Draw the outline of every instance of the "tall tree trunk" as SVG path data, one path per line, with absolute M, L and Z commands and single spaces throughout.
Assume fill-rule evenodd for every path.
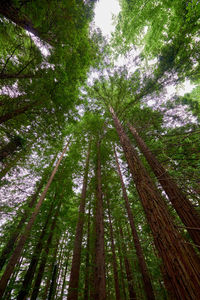
M 41 206 L 45 198 L 47 192 L 56 173 L 62 159 L 67 149 L 68 145 L 68 143 L 67 143 L 51 175 L 43 192 L 41 195 L 39 200 L 24 231 L 24 232 L 21 236 L 11 257 L 4 272 L 0 281 L 0 298 L 2 297 L 4 293 L 9 279 L 15 267 L 15 266 L 19 259 L 22 252 L 23 248 L 30 233 L 32 227 L 39 212 Z
M 37 30 L 38 29 L 34 28 L 32 21 L 26 16 L 20 12 L 19 8 L 18 8 L 13 5 L 13 1 L 9 0 L 3 0 L 0 7 L 0 14 L 2 15 L 13 22 L 17 25 L 28 31 L 38 37 L 40 37 L 40 35 Z
M 67 257 L 66 264 L 65 268 L 63 281 L 62 286 L 60 298 L 60 300 L 63 300 L 64 292 L 66 285 L 66 277 L 68 269 L 69 259 L 70 255 L 70 251 L 69 250 Z
M 114 276 L 115 290 L 116 300 L 120 300 L 121 299 L 120 294 L 119 282 L 118 275 L 118 269 L 116 255 L 115 245 L 114 241 L 113 228 L 111 218 L 110 207 L 109 200 L 107 197 L 108 213 L 109 226 L 110 232 L 111 245 L 112 253 L 112 258 L 113 270 Z
M 81 247 L 83 235 L 83 228 L 84 222 L 85 206 L 86 198 L 87 186 L 88 178 L 89 160 L 90 154 L 91 142 L 90 140 L 87 154 L 85 168 L 83 182 L 81 197 L 81 200 L 79 210 L 78 220 L 77 224 L 76 231 L 74 246 L 72 264 L 70 278 L 68 296 L 68 300 L 77 300 L 78 298 L 78 293 L 79 277 L 81 258 Z
M 30 288 L 35 272 L 40 256 L 43 246 L 44 239 L 52 213 L 52 210 L 54 205 L 53 201 L 52 201 L 50 209 L 48 215 L 42 231 L 39 238 L 38 243 L 37 243 L 33 253 L 29 267 L 24 277 L 24 278 L 21 290 L 20 289 L 19 293 L 17 297 L 17 300 L 25 300 L 27 297 L 30 290 Z
M 149 300 L 153 300 L 155 299 L 153 290 L 149 274 L 141 246 L 140 243 L 135 224 L 133 215 L 131 209 L 128 197 L 120 168 L 119 162 L 117 156 L 116 152 L 114 149 L 115 158 L 118 172 L 120 179 L 123 194 L 124 202 L 125 200 L 125 205 L 129 220 L 130 225 L 132 232 L 133 239 L 138 259 L 139 265 L 143 280 L 145 293 L 146 293 L 146 298 Z
M 10 237 L 3 250 L 0 259 L 0 270 L 2 269 L 5 263 L 13 249 L 15 243 L 20 234 L 25 223 L 28 217 L 29 209 L 33 207 L 37 200 L 39 194 L 44 184 L 44 178 L 42 178 L 42 179 L 36 190 L 33 195 L 32 195 L 29 203 L 28 204 L 28 208 L 26 209 L 25 210 L 22 216 L 20 221 L 19 221 L 18 225 Z
M 97 182 L 96 193 L 96 204 L 95 227 L 95 256 L 94 279 L 94 299 L 97 300 L 105 300 L 106 298 L 106 291 L 105 268 L 105 263 L 104 240 L 104 234 L 103 211 L 103 199 L 102 194 L 101 171 L 101 143 L 99 140 L 97 143 L 97 163 L 96 178 Z
M 85 277 L 84 294 L 84 300 L 88 300 L 89 292 L 89 284 L 90 268 L 89 264 L 90 254 L 90 224 L 91 204 L 91 200 L 89 203 L 88 219 L 87 230 L 87 240 L 86 251 L 85 268 Z
M 48 295 L 48 300 L 54 299 L 55 294 L 56 290 L 56 281 L 58 269 L 58 265 L 56 264 L 55 263 L 53 270 L 52 278 L 50 288 L 49 297 Z
M 136 130 L 133 126 L 129 124 L 129 128 L 135 139 L 139 148 L 144 155 L 161 185 L 163 188 L 176 211 L 189 233 L 195 244 L 200 247 L 200 216 L 193 206 L 177 185 L 176 183 L 161 164 L 159 163 L 157 159 L 147 146 L 143 140 L 138 134 Z
M 46 262 L 48 258 L 48 254 L 51 247 L 52 241 L 52 240 L 56 226 L 57 220 L 60 210 L 61 205 L 61 201 L 59 201 L 58 207 L 57 207 L 54 219 L 53 220 L 50 229 L 47 241 L 46 240 L 46 245 L 43 252 L 40 265 L 38 271 L 36 278 L 30 300 L 36 300 L 39 292 L 40 287 L 44 272 L 46 264 Z
M 130 263 L 128 259 L 126 248 L 124 240 L 124 237 L 123 232 L 120 224 L 119 230 L 120 236 L 121 236 L 123 252 L 124 260 L 124 262 L 126 273 L 128 285 L 129 294 L 130 300 L 137 300 L 137 297 L 135 291 L 133 281 L 134 283 L 134 281 L 131 269 Z
M 200 275 L 199 271 L 200 267 L 199 259 L 191 246 L 187 244 L 178 231 L 172 220 L 171 216 L 169 214 L 168 209 L 162 197 L 144 167 L 130 141 L 126 135 L 120 122 L 115 114 L 113 109 L 110 106 L 110 111 L 125 154 L 128 165 L 130 170 L 143 206 L 147 219 L 152 231 L 155 244 L 164 265 L 165 275 L 165 283 L 169 292 L 174 298 L 183 300 L 194 299 L 198 299 L 200 292 Z

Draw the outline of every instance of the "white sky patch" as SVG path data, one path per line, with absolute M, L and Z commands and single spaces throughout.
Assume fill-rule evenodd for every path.
M 115 29 L 115 25 L 113 23 L 112 17 L 113 15 L 115 16 L 120 12 L 120 8 L 119 1 L 117 0 L 101 0 L 96 3 L 95 12 L 95 16 L 94 20 L 95 26 L 100 28 L 102 32 L 103 35 L 111 37 L 111 31 L 112 33 Z

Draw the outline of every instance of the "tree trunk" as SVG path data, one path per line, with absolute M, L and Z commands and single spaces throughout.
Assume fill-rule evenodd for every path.
M 124 240 L 123 232 L 121 227 L 120 225 L 119 231 L 122 241 L 123 254 L 124 258 L 124 262 L 126 273 L 128 285 L 129 294 L 130 300 L 137 300 L 137 297 L 134 289 L 134 285 L 133 282 L 134 282 L 131 269 L 130 263 L 128 259 L 126 248 Z
M 3 250 L 0 259 L 0 270 L 2 269 L 5 263 L 13 249 L 15 243 L 20 234 L 25 223 L 28 217 L 29 209 L 33 207 L 44 184 L 44 179 L 42 179 L 35 192 L 32 196 L 28 205 L 28 208 L 26 209 L 25 210 L 18 225 L 10 237 Z
M 4 115 L 0 117 L 0 124 L 1 124 L 11 119 L 15 118 L 20 115 L 32 108 L 34 107 L 37 102 L 33 102 L 35 103 L 30 103 L 26 105 L 23 107 L 17 109 L 11 112 L 9 112 Z
M 41 261 L 36 278 L 30 300 L 36 300 L 39 292 L 40 287 L 44 272 L 46 264 L 46 262 L 48 258 L 48 254 L 51 247 L 52 240 L 56 226 L 57 220 L 60 210 L 61 205 L 61 201 L 59 201 L 58 207 L 57 207 L 54 219 L 53 219 L 49 233 L 48 239 L 47 239 L 43 254 L 42 255 Z
M 70 252 L 68 254 L 65 268 L 63 281 L 62 286 L 60 298 L 60 300 L 63 300 L 64 292 L 66 285 L 66 277 L 68 269 L 69 260 Z
M 13 22 L 17 25 L 28 31 L 36 36 L 40 38 L 40 36 L 36 28 L 34 28 L 34 27 L 31 20 L 28 17 L 21 13 L 19 9 L 13 5 L 13 1 L 7 0 L 3 0 L 0 7 L 0 14 L 7 18 L 8 19 Z
M 110 207 L 109 203 L 109 199 L 107 197 L 108 212 L 108 216 L 110 232 L 111 247 L 112 251 L 112 258 L 113 270 L 114 276 L 115 290 L 116 300 L 120 300 L 121 299 L 120 294 L 119 282 L 118 275 L 118 269 L 116 255 L 114 240 L 113 234 L 113 230 L 111 218 Z
M 101 143 L 99 140 L 97 143 L 97 163 L 96 178 L 97 182 L 96 195 L 96 205 L 95 228 L 95 256 L 94 279 L 94 299 L 97 300 L 105 300 L 106 298 L 106 292 L 105 269 L 105 263 L 104 240 L 104 234 L 103 211 L 103 201 L 102 194 L 101 171 L 101 158 L 100 149 Z
M 77 224 L 76 231 L 74 246 L 72 264 L 70 278 L 68 296 L 68 300 L 77 300 L 78 298 L 78 293 L 79 277 L 81 258 L 81 247 L 83 235 L 84 216 L 85 212 L 85 206 L 87 187 L 88 178 L 89 160 L 90 154 L 91 142 L 90 140 L 89 144 L 86 160 L 84 175 L 83 182 L 81 197 L 81 201 L 80 203 L 78 220 Z
M 32 227 L 39 212 L 41 206 L 48 190 L 55 175 L 62 159 L 67 149 L 68 145 L 68 143 L 67 143 L 51 175 L 43 192 L 40 197 L 39 201 L 36 206 L 34 212 L 33 212 L 24 232 L 21 236 L 11 257 L 8 263 L 5 271 L 2 276 L 0 283 L 0 298 L 2 297 L 5 291 L 7 284 L 16 264 L 18 261 L 22 252 L 23 248 L 30 233 Z
M 39 238 L 38 242 L 36 246 L 30 262 L 29 267 L 24 277 L 22 287 L 17 297 L 17 300 L 25 300 L 27 297 L 30 290 L 30 288 L 35 272 L 40 256 L 43 246 L 44 239 L 52 213 L 53 205 L 54 205 L 53 200 L 45 223 L 42 231 Z
M 199 271 L 200 267 L 199 259 L 191 246 L 187 244 L 178 231 L 172 220 L 167 207 L 159 192 L 141 162 L 134 148 L 133 148 L 120 123 L 112 108 L 110 108 L 114 123 L 122 145 L 126 159 L 134 181 L 148 221 L 151 228 L 155 244 L 164 265 L 165 275 L 165 281 L 166 287 L 171 295 L 176 299 L 188 300 L 189 299 L 198 299 L 200 292 L 200 275 Z
M 117 156 L 116 151 L 114 150 L 117 168 L 122 188 L 123 196 L 125 203 L 126 210 L 128 215 L 130 225 L 132 232 L 133 239 L 135 247 L 139 265 L 143 280 L 145 293 L 146 293 L 146 298 L 149 300 L 154 300 L 155 298 L 150 278 L 149 274 L 141 246 L 135 225 L 134 218 L 131 209 L 128 197 L 120 168 L 119 162 Z
M 49 297 L 48 295 L 48 300 L 54 299 L 56 288 L 56 280 L 57 276 L 58 266 L 59 265 L 55 264 L 53 270 L 52 278 L 50 288 Z
M 89 264 L 90 252 L 90 224 L 91 204 L 91 200 L 89 204 L 88 218 L 87 235 L 87 240 L 86 251 L 85 268 L 85 278 L 84 295 L 84 300 L 88 300 L 89 292 L 89 284 L 90 268 Z
M 162 165 L 161 165 L 142 139 L 138 134 L 136 130 L 133 126 L 129 124 L 129 128 L 135 139 L 139 148 L 144 155 L 161 185 L 163 188 L 176 211 L 186 228 L 195 244 L 200 247 L 200 216 L 193 206 L 187 198 L 182 192 L 179 188 L 176 183 L 171 177 Z M 194 229 L 197 228 L 197 230 Z
M 2 162 L 7 156 L 15 154 L 13 153 L 18 150 L 18 149 L 22 147 L 22 139 L 20 137 L 16 137 L 14 138 L 5 146 L 1 149 L 0 150 L 0 162 Z
M 16 73 L 18 74 L 0 74 L 0 80 L 11 79 L 29 79 L 38 78 L 40 77 L 34 74 L 20 74 Z

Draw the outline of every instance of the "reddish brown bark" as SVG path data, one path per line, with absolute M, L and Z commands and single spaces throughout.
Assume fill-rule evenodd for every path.
M 124 202 L 125 200 L 125 205 L 128 216 L 131 229 L 134 243 L 138 260 L 139 265 L 143 280 L 144 286 L 144 290 L 146 294 L 146 298 L 150 300 L 154 300 L 155 298 L 149 274 L 141 246 L 137 232 L 135 225 L 134 218 L 131 209 L 128 197 L 120 168 L 119 163 L 117 156 L 116 151 L 114 150 L 117 168 L 120 179 L 123 194 Z
M 67 143 L 51 175 L 43 192 L 41 195 L 39 200 L 24 231 L 24 232 L 21 236 L 11 257 L 3 274 L 0 283 L 0 298 L 2 297 L 5 291 L 7 284 L 16 264 L 18 261 L 22 252 L 23 248 L 30 233 L 32 227 L 39 212 L 41 206 L 48 190 L 55 175 L 62 159 L 67 149 L 68 145 L 68 143 Z
M 90 152 L 91 142 L 89 142 L 89 145 L 86 160 L 84 175 L 83 182 L 81 197 L 81 201 L 80 203 L 78 220 L 77 224 L 76 231 L 74 246 L 72 264 L 70 278 L 68 296 L 68 300 L 77 300 L 78 298 L 78 293 L 79 277 L 81 258 L 81 247 L 83 235 L 83 230 L 84 220 L 85 208 L 86 196 L 87 188 L 88 176 L 89 162 Z
M 168 197 L 176 211 L 189 233 L 191 237 L 196 245 L 200 246 L 200 230 L 195 230 L 195 228 L 200 229 L 200 216 L 193 206 L 187 198 L 182 192 L 179 188 L 176 183 L 161 164 L 159 163 L 157 159 L 147 146 L 143 140 L 138 134 L 136 130 L 133 126 L 129 124 L 129 128 L 135 139 L 139 148 L 144 155 L 161 185 L 166 193 Z
M 115 245 L 114 240 L 113 229 L 111 217 L 109 201 L 107 198 L 108 210 L 108 217 L 109 221 L 110 235 L 111 244 L 112 254 L 112 258 L 113 270 L 114 276 L 115 290 L 116 300 L 120 300 L 121 299 L 120 294 L 119 282 L 118 275 L 118 269 L 116 255 Z
M 106 300 L 106 291 L 105 268 L 105 262 L 104 239 L 104 234 L 103 211 L 103 199 L 102 194 L 101 171 L 101 143 L 99 140 L 97 143 L 97 163 L 96 178 L 97 182 L 96 193 L 96 204 L 95 227 L 95 256 L 94 279 L 94 299 L 97 300 Z
M 122 145 L 126 159 L 134 181 L 149 224 L 153 235 L 154 241 L 160 257 L 162 258 L 165 274 L 165 283 L 171 297 L 184 300 L 193 299 L 198 299 L 200 294 L 200 272 L 199 274 L 200 264 L 199 259 L 191 246 L 187 244 L 178 231 L 172 220 L 165 203 L 159 192 L 144 167 L 130 141 L 126 135 L 119 121 L 112 108 L 110 108 L 114 123 Z
M 126 248 L 124 241 L 124 237 L 123 232 L 121 227 L 120 225 L 119 231 L 121 238 L 122 242 L 123 254 L 124 258 L 124 262 L 126 273 L 128 285 L 129 294 L 130 300 L 137 300 L 137 297 L 134 288 L 134 281 L 131 269 L 130 263 L 128 259 Z

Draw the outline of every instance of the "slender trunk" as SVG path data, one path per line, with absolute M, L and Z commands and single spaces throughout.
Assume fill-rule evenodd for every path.
M 18 225 L 10 237 L 3 250 L 0 259 L 0 270 L 2 269 L 5 263 L 13 249 L 15 243 L 20 234 L 25 223 L 28 217 L 29 209 L 33 207 L 37 200 L 39 194 L 44 184 L 44 179 L 42 179 L 35 192 L 32 196 L 28 205 L 28 206 L 27 210 L 26 208 L 22 216 L 20 221 L 19 221 Z
M 118 254 L 120 266 L 120 280 L 122 288 L 123 294 L 123 300 L 126 300 L 127 298 L 126 289 L 124 280 L 125 276 L 123 275 L 125 275 L 123 266 L 122 257 L 121 249 L 118 236 L 116 238 L 117 240 L 117 244 Z
M 134 281 L 131 269 L 130 263 L 128 259 L 126 248 L 124 240 L 124 237 L 123 232 L 121 227 L 120 225 L 119 231 L 121 238 L 122 242 L 123 254 L 124 258 L 124 262 L 126 273 L 128 285 L 129 294 L 130 300 L 137 300 L 137 297 L 134 288 Z
M 20 74 L 16 73 L 18 74 L 0 74 L 0 80 L 5 79 L 26 79 L 39 78 L 39 76 L 37 76 L 34 74 Z
M 0 124 L 1 124 L 9 120 L 17 117 L 27 111 L 35 106 L 37 102 L 33 102 L 35 103 L 30 103 L 24 106 L 25 107 L 18 108 L 11 112 L 9 112 L 4 115 L 0 117 Z
M 111 219 L 110 206 L 108 198 L 107 197 L 108 213 L 109 224 L 110 234 L 111 244 L 112 254 L 112 258 L 113 270 L 114 276 L 115 290 L 116 300 L 120 300 L 121 299 L 120 294 L 119 282 L 118 275 L 118 268 L 117 264 L 116 253 L 114 239 L 113 232 L 113 228 Z
M 64 292 L 66 285 L 66 277 L 68 269 L 68 265 L 69 261 L 70 251 L 68 254 L 65 268 L 63 281 L 62 286 L 60 298 L 60 300 L 63 300 Z
M 39 238 L 38 242 L 36 246 L 28 269 L 24 277 L 24 278 L 21 290 L 20 289 L 19 293 L 17 297 L 17 300 L 22 300 L 26 299 L 30 290 L 30 288 L 35 272 L 40 256 L 43 246 L 44 239 L 52 213 L 53 205 L 54 204 L 53 201 L 52 202 L 48 215 L 42 231 Z
M 19 259 L 22 252 L 23 248 L 30 233 L 32 227 L 39 212 L 41 206 L 48 190 L 55 175 L 62 159 L 67 149 L 68 145 L 68 143 L 67 143 L 51 175 L 43 192 L 40 197 L 39 201 L 36 206 L 34 212 L 33 212 L 24 232 L 21 236 L 11 257 L 8 263 L 5 271 L 2 276 L 0 283 L 0 298 L 2 297 L 4 293 L 9 279 L 15 267 L 15 266 Z
M 87 188 L 88 176 L 89 162 L 90 152 L 91 142 L 89 142 L 89 145 L 86 160 L 84 175 L 83 182 L 81 197 L 81 201 L 80 203 L 78 220 L 77 224 L 76 231 L 74 246 L 72 264 L 70 278 L 68 296 L 68 300 L 77 300 L 78 298 L 78 293 L 79 277 L 81 258 L 81 247 L 83 235 L 83 230 L 84 220 L 85 208 L 86 196 Z
M 44 251 L 42 255 L 41 261 L 36 278 L 33 289 L 32 294 L 30 299 L 32 300 L 36 300 L 39 292 L 40 287 L 44 272 L 46 264 L 46 262 L 48 258 L 48 254 L 51 247 L 52 240 L 56 226 L 57 220 L 59 213 L 61 205 L 61 201 L 60 201 L 56 210 L 56 213 L 54 218 L 50 229 L 49 234 Z
M 199 270 L 200 266 L 199 259 L 191 246 L 187 244 L 178 231 L 172 220 L 167 207 L 159 192 L 144 167 L 130 141 L 126 135 L 119 121 L 112 108 L 110 109 L 113 119 L 130 170 L 143 206 L 148 222 L 151 228 L 155 244 L 164 265 L 166 287 L 174 298 L 185 300 L 192 299 L 198 299 L 200 292 L 200 277 Z
M 90 250 L 90 222 L 91 206 L 91 201 L 89 204 L 88 218 L 87 235 L 87 240 L 86 251 L 85 268 L 85 278 L 84 295 L 84 300 L 88 300 L 89 292 L 89 284 L 90 268 L 89 264 Z
M 96 195 L 96 205 L 95 228 L 95 256 L 94 279 L 94 299 L 97 300 L 105 300 L 106 298 L 106 291 L 105 268 L 105 262 L 104 239 L 104 234 L 103 211 L 103 201 L 102 194 L 101 171 L 101 158 L 100 149 L 101 143 L 99 140 L 97 143 L 97 163 L 96 178 L 97 182 Z
M 128 197 L 120 168 L 119 162 L 117 156 L 116 152 L 114 149 L 116 163 L 118 172 L 120 178 L 123 195 L 124 201 L 125 201 L 125 205 L 129 220 L 130 225 L 132 232 L 133 239 L 138 259 L 139 265 L 143 280 L 145 293 L 146 293 L 146 298 L 149 300 L 153 300 L 155 299 L 153 290 L 149 274 L 141 246 L 138 235 L 135 225 L 134 218 L 131 209 Z
M 50 288 L 49 297 L 48 295 L 48 300 L 54 299 L 56 288 L 56 280 L 57 276 L 58 266 L 59 265 L 55 264 L 53 270 L 52 278 Z
M 195 228 L 200 229 L 200 216 L 193 206 L 177 185 L 176 183 L 161 164 L 159 163 L 157 159 L 147 146 L 140 136 L 138 134 L 136 130 L 133 126 L 129 124 L 129 128 L 135 139 L 139 148 L 144 155 L 161 185 L 163 188 L 176 211 L 189 233 L 192 239 L 196 245 L 200 246 L 200 230 L 195 230 Z

